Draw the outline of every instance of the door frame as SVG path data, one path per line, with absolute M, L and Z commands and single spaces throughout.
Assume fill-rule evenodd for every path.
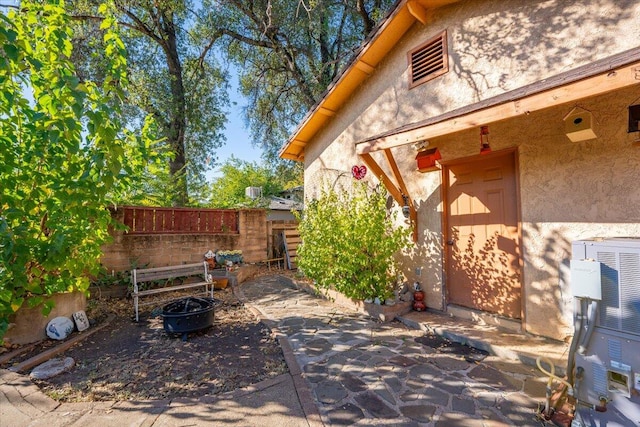
M 451 246 L 446 244 L 450 234 L 449 223 L 449 209 L 448 190 L 450 185 L 449 178 L 449 171 L 451 166 L 474 162 L 478 161 L 482 159 L 506 155 L 511 155 L 514 163 L 514 169 L 516 193 L 516 213 L 518 242 L 517 249 L 519 253 L 518 262 L 518 268 L 521 279 L 521 290 L 520 321 L 522 330 L 526 332 L 526 312 L 525 308 L 527 292 L 526 291 L 524 272 L 524 260 L 522 226 L 520 180 L 518 147 L 512 147 L 506 149 L 495 151 L 489 154 L 477 155 L 443 161 L 439 162 L 441 166 L 441 199 L 443 204 L 442 215 L 442 226 L 443 280 L 442 305 L 446 313 L 448 306 L 448 291 L 449 273 L 451 266 L 449 265 Z

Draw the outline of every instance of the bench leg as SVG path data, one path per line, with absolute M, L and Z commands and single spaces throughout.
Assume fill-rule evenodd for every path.
M 139 320 L 138 302 L 138 296 L 136 295 L 134 295 L 134 300 L 135 318 L 136 322 L 140 321 Z

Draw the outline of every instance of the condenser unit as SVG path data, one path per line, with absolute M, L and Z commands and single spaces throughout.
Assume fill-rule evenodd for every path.
M 262 197 L 262 187 L 246 187 L 245 190 L 245 196 L 251 199 L 254 199 Z
M 576 298 L 595 302 L 593 315 L 589 314 L 590 332 L 581 341 L 581 347 L 575 351 L 574 378 L 574 388 L 577 401 L 575 417 L 571 427 L 617 427 L 640 426 L 640 238 L 622 237 L 618 238 L 597 238 L 572 242 L 572 290 Z M 599 277 L 594 281 L 588 276 L 589 260 L 599 271 Z

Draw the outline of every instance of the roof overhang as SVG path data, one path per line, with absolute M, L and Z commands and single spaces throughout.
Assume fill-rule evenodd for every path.
M 327 90 L 321 99 L 304 118 L 279 152 L 280 158 L 298 161 L 303 161 L 305 148 L 308 143 L 330 118 L 334 116 L 361 83 L 365 81 L 373 72 L 376 67 L 401 38 L 416 21 L 425 24 L 429 21 L 429 10 L 460 0 L 400 0 L 396 6 L 377 28 L 371 37 L 367 39 L 354 58 Z
M 356 143 L 356 152 L 361 155 L 377 151 L 385 150 L 423 140 L 453 133 L 549 108 L 636 85 L 640 86 L 640 47 L 629 50 L 512 91 L 415 123 L 398 128 Z

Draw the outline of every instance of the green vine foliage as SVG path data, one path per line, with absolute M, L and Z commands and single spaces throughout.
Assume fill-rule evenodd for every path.
M 307 202 L 303 214 L 299 216 L 299 227 L 302 243 L 298 250 L 298 266 L 305 276 L 313 280 L 318 289 L 334 289 L 351 298 L 358 299 L 376 298 L 387 299 L 392 297 L 396 280 L 396 264 L 394 256 L 400 251 L 410 246 L 410 229 L 404 227 L 394 228 L 395 214 L 390 214 L 386 208 L 386 191 L 378 187 L 372 191 L 365 183 L 357 182 L 350 191 L 345 190 L 337 191 L 328 187 L 324 189 L 318 199 Z
M 98 53 L 110 64 L 100 82 L 80 81 L 70 60 L 72 50 L 70 22 L 62 1 L 39 2 L 26 0 L 21 2 L 20 10 L 12 10 L 6 16 L 0 13 L 0 157 L 2 164 L 0 171 L 0 340 L 5 335 L 11 315 L 26 303 L 30 308 L 43 304 L 43 314 L 50 312 L 52 305 L 47 296 L 56 293 L 76 290 L 87 291 L 90 275 L 98 273 L 102 245 L 109 240 L 108 228 L 113 223 L 107 205 L 130 187 L 148 160 L 154 144 L 149 137 L 154 127 L 151 122 L 144 123 L 140 132 L 127 131 L 120 119 L 120 107 L 126 82 L 126 64 L 123 45 L 119 37 L 115 20 L 107 17 L 101 25 L 106 49 Z M 103 4 L 102 9 L 108 17 L 109 8 Z

